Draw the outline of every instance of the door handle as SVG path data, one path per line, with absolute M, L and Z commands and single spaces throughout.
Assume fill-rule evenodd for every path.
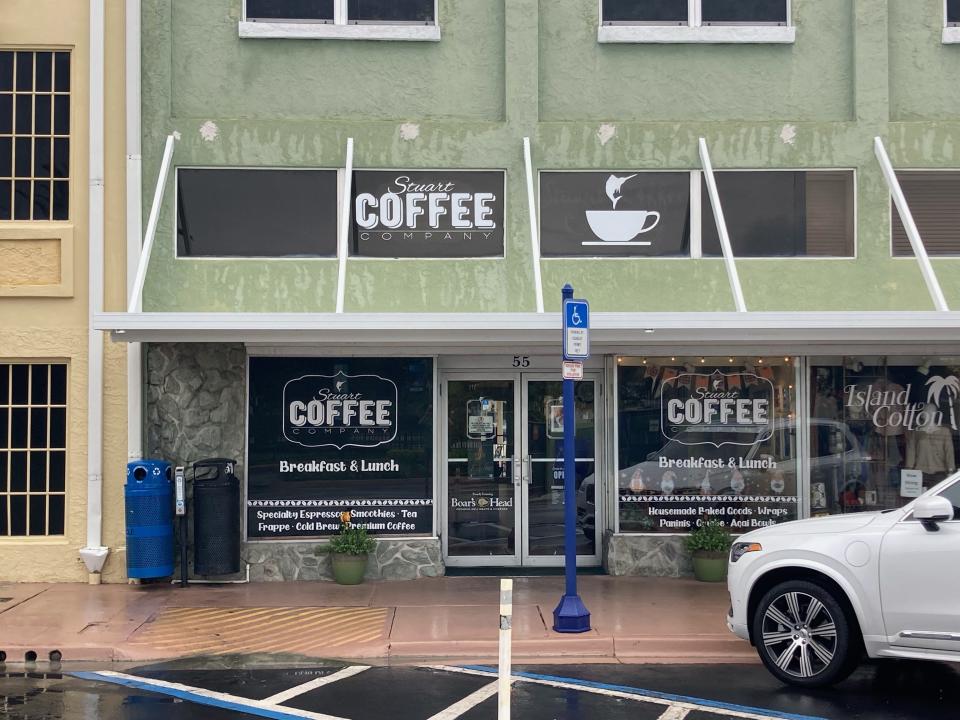
M 528 455 L 523 457 L 523 481 L 528 484 L 532 484 L 532 465 L 531 456 Z
M 513 469 L 513 480 L 515 486 L 520 486 L 523 479 L 522 474 L 522 468 L 521 459 L 517 456 L 512 457 Z

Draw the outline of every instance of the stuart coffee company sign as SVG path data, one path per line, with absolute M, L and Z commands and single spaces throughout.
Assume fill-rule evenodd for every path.
M 402 258 L 407 257 L 448 258 L 502 256 L 504 251 L 504 172 L 498 171 L 403 170 L 359 170 L 353 174 L 353 218 L 351 254 L 357 256 Z
M 771 437 L 773 430 L 773 408 L 774 386 L 770 380 L 752 373 L 723 373 L 718 370 L 710 374 L 683 373 L 665 381 L 661 398 L 661 431 L 666 438 L 685 445 L 711 445 L 715 447 L 726 445 L 752 445 L 764 442 Z
M 340 527 L 340 512 L 351 511 L 352 522 L 375 534 L 398 535 L 424 534 L 432 532 L 433 494 L 432 360 L 424 358 L 293 358 L 256 357 L 250 358 L 249 384 L 247 536 L 255 539 L 333 535 Z
M 396 418 L 398 391 L 395 381 L 376 375 L 349 375 L 339 371 L 336 375 L 310 375 L 291 380 L 283 388 L 283 403 L 286 410 L 284 421 L 284 436 L 289 442 L 307 447 L 375 447 L 392 441 L 396 436 Z

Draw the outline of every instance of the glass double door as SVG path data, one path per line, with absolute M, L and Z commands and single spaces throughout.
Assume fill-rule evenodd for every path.
M 446 563 L 451 566 L 537 566 L 564 565 L 564 494 L 562 381 L 555 377 L 524 373 L 450 373 L 444 378 L 442 390 L 447 420 L 445 443 L 445 531 L 443 539 Z M 578 565 L 599 565 L 595 488 L 598 475 L 597 450 L 603 412 L 598 412 L 599 377 L 588 376 L 575 384 L 577 523 L 576 537 Z

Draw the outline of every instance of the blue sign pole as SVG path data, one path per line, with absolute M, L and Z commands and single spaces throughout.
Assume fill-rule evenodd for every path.
M 565 573 L 566 583 L 565 594 L 554 611 L 554 631 L 564 633 L 582 633 L 590 630 L 590 614 L 577 592 L 576 562 L 576 489 L 575 447 L 576 423 L 573 379 L 563 379 L 563 426 L 564 478 L 565 544 Z M 586 302 L 580 307 L 573 307 L 568 313 L 568 305 L 572 304 L 573 288 L 568 284 L 563 287 L 562 294 L 564 345 L 564 359 L 568 360 L 567 333 L 569 323 L 576 326 L 578 330 L 589 330 Z M 586 359 L 581 356 L 572 359 Z

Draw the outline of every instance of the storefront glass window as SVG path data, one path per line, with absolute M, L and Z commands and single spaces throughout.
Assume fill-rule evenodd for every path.
M 341 512 L 351 512 L 351 522 L 377 535 L 431 535 L 433 528 L 433 363 L 427 358 L 308 358 L 252 357 L 249 368 L 247 536 L 260 539 L 333 535 L 339 529 Z
M 904 505 L 956 470 L 960 404 L 960 357 L 865 357 L 819 358 L 810 361 L 811 428 L 810 432 L 811 514 L 818 515 L 895 508 Z
M 792 358 L 618 357 L 618 484 L 619 528 L 621 532 L 684 533 L 712 518 L 724 522 L 736 533 L 798 518 L 796 387 L 796 368 Z

